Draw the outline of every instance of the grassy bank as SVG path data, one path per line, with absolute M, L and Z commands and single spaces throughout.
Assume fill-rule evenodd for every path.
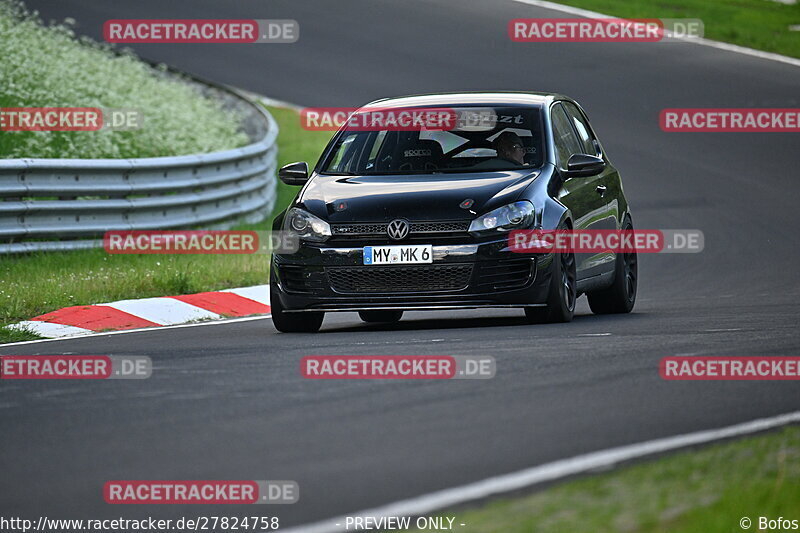
M 192 293 L 266 283 L 268 278 L 268 255 L 111 255 L 100 249 L 83 251 L 42 253 L 9 256 L 0 256 L 0 343 L 37 338 L 25 332 L 13 332 L 1 327 L 64 307 L 106 302 L 123 299 Z M 331 135 L 331 132 L 309 132 L 301 129 L 297 111 L 280 108 L 269 108 L 280 128 L 278 140 L 278 165 L 303 160 L 313 166 Z M 276 212 L 284 207 L 299 189 L 279 184 Z M 271 218 L 258 224 L 242 225 L 241 229 L 271 229 Z
M 718 533 L 743 531 L 739 521 L 746 516 L 751 522 L 750 531 L 758 531 L 758 517 L 800 519 L 800 427 L 790 426 L 776 432 L 683 452 L 606 473 L 566 482 L 527 496 L 501 499 L 469 509 L 444 512 L 441 516 L 456 516 L 456 523 L 466 523 L 465 527 L 456 527 L 461 533 L 557 533 L 585 531 L 595 533 Z
M 226 110 L 215 100 L 201 94 L 195 85 L 163 73 L 129 53 L 121 55 L 114 53 L 110 47 L 84 38 L 78 38 L 67 24 L 46 26 L 15 0 L 0 0 L 0 107 L 90 107 L 132 109 L 140 111 L 143 117 L 142 127 L 129 131 L 45 132 L 7 132 L 0 134 L 0 158 L 124 158 L 149 157 L 211 152 L 246 145 L 249 139 L 240 130 L 240 118 Z
M 706 38 L 785 55 L 800 58 L 800 31 L 792 31 L 788 28 L 793 25 L 800 25 L 800 2 L 791 5 L 773 0 L 671 0 L 667 2 L 652 0 L 560 0 L 556 3 L 577 7 L 624 18 L 698 18 L 703 20 Z

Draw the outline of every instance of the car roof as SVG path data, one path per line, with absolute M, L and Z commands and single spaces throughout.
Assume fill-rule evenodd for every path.
M 409 107 L 430 106 L 475 105 L 541 106 L 547 102 L 556 99 L 570 99 L 556 93 L 534 92 L 494 91 L 490 92 L 461 92 L 414 95 L 380 99 L 368 103 L 364 107 L 373 107 L 377 105 L 381 107 Z

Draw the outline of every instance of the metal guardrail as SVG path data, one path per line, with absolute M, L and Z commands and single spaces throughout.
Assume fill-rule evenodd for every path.
M 142 230 L 190 227 L 223 228 L 242 222 L 254 222 L 267 216 L 274 206 L 276 186 L 275 174 L 278 126 L 268 112 L 233 89 L 204 82 L 206 91 L 213 91 L 229 105 L 245 109 L 247 120 L 245 128 L 253 143 L 245 147 L 207 154 L 133 159 L 0 159 L 0 254 L 24 252 L 84 249 L 99 246 L 103 242 L 96 238 L 111 230 Z

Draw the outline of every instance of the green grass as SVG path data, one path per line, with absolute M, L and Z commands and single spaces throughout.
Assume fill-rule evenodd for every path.
M 457 531 L 464 533 L 553 533 L 576 532 L 609 533 L 695 533 L 740 532 L 739 521 L 744 516 L 754 521 L 750 531 L 758 531 L 758 517 L 800 519 L 800 427 L 790 426 L 775 432 L 693 450 L 688 450 L 643 463 L 623 467 L 611 472 L 568 481 L 526 496 L 500 499 L 475 507 L 444 512 L 440 516 L 456 516 Z
M 201 94 L 196 85 L 163 72 L 141 61 L 129 51 L 118 54 L 108 45 L 77 37 L 68 24 L 46 26 L 15 0 L 0 0 L 0 107 L 90 107 L 135 109 L 143 114 L 143 127 L 130 131 L 52 132 L 0 132 L 0 158 L 126 158 L 163 156 L 210 152 L 243 146 L 249 139 L 240 129 L 240 116 L 226 109 L 216 100 Z
M 263 254 L 245 255 L 111 255 L 100 249 L 83 251 L 40 253 L 0 256 L 0 343 L 27 340 L 36 336 L 1 328 L 7 325 L 65 307 L 107 302 L 122 299 L 185 294 L 266 283 L 268 279 L 268 256 Z M 331 136 L 331 132 L 310 132 L 302 130 L 297 111 L 280 108 L 268 108 L 279 125 L 278 150 L 278 165 L 303 160 L 313 166 Z M 283 209 L 300 189 L 279 183 L 275 213 Z M 260 223 L 243 225 L 239 229 L 268 230 L 273 216 Z
M 665 1 L 643 0 L 559 0 L 558 3 L 577 7 L 624 18 L 698 18 L 703 20 L 706 38 L 794 57 L 800 57 L 800 31 L 789 31 L 789 26 L 800 24 L 800 4 L 786 5 L 773 0 L 673 0 Z

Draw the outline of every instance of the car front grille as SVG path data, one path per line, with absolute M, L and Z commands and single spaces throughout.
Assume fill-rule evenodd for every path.
M 418 222 L 410 224 L 410 233 L 431 233 L 454 232 L 465 232 L 469 229 L 470 221 L 455 221 L 453 222 Z
M 332 225 L 331 228 L 332 235 L 362 235 L 385 234 L 387 231 L 388 224 L 340 224 Z
M 440 222 L 411 222 L 408 236 L 405 241 L 416 241 L 434 238 L 438 240 L 445 239 L 462 239 L 468 236 L 470 221 L 444 221 Z M 331 224 L 331 241 L 363 240 L 368 239 L 371 243 L 390 242 L 396 242 L 389 239 L 387 232 L 388 223 L 354 223 L 350 224 Z
M 465 289 L 469 284 L 473 269 L 473 264 L 450 264 L 444 265 L 396 266 L 338 267 L 329 267 L 325 269 L 332 288 L 337 293 L 385 293 L 408 292 L 455 291 Z

